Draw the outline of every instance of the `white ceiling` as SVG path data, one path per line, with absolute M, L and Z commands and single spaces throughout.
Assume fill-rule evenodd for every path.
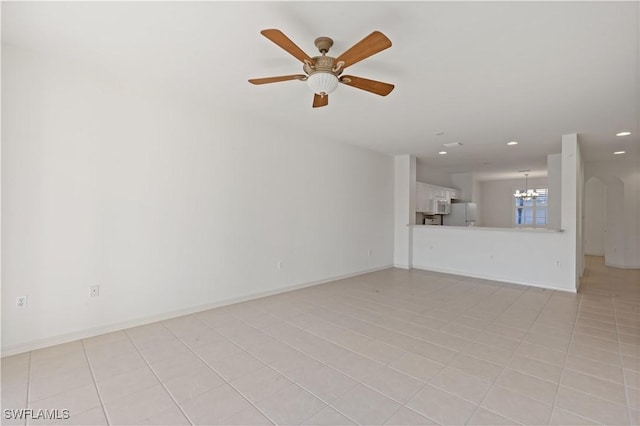
M 520 176 L 516 170 L 533 169 L 532 176 L 544 174 L 547 154 L 560 152 L 561 134 L 579 132 L 587 160 L 614 159 L 613 150 L 627 150 L 626 158 L 639 156 L 639 2 L 147 2 L 78 2 L 64 3 L 2 2 L 2 39 L 4 43 L 88 62 L 139 86 L 183 96 L 249 117 L 257 117 L 284 126 L 298 126 L 302 136 L 311 133 L 391 154 L 415 154 L 422 163 L 451 172 L 477 172 L 481 179 Z M 337 56 L 375 29 L 389 36 L 394 46 L 347 69 L 345 73 L 396 84 L 395 90 L 385 98 L 342 85 L 332 94 L 327 108 L 311 109 L 312 94 L 303 82 L 292 81 L 260 86 L 250 85 L 246 79 L 301 73 L 301 63 L 258 33 L 265 28 L 279 28 L 311 57 L 317 54 L 312 40 L 321 35 L 335 39 L 330 55 Z M 443 157 L 436 154 L 447 141 L 464 144 Z M 624 129 L 634 133 L 624 139 L 614 135 Z M 506 142 L 514 139 L 520 142 L 516 147 L 506 147 Z

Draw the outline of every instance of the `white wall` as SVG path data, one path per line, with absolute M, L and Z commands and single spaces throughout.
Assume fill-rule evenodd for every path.
M 584 249 L 586 255 L 605 256 L 605 213 L 606 199 L 605 195 L 606 187 L 600 179 L 593 177 L 586 182 L 585 187 L 584 220 Z
M 615 179 L 607 183 L 605 196 L 608 200 L 608 205 L 605 212 L 605 263 L 610 266 L 625 267 L 625 247 L 626 243 L 624 202 L 625 198 L 624 183 L 619 179 Z
M 562 182 L 562 153 L 557 154 L 551 154 L 547 156 L 547 186 L 549 190 L 548 197 L 548 208 L 547 212 L 548 216 L 548 229 L 561 229 Z
M 481 202 L 478 204 L 482 219 L 482 226 L 488 227 L 509 228 L 514 228 L 514 199 L 513 195 L 516 189 L 524 189 L 525 183 L 524 178 L 520 179 L 510 179 L 486 181 L 482 181 L 480 185 Z M 546 178 L 533 178 L 528 180 L 529 188 L 543 188 L 547 187 L 548 182 Z
M 471 173 L 454 173 L 451 175 L 452 183 L 453 187 L 461 191 L 461 201 L 468 202 L 475 202 L 474 199 L 474 175 Z
M 606 213 L 605 260 L 607 265 L 628 268 L 640 268 L 640 159 L 617 156 L 608 161 L 590 162 L 585 162 L 585 178 L 588 183 L 593 178 L 597 178 L 605 185 L 606 197 Z M 589 214 L 589 210 L 585 211 L 585 221 Z
M 418 160 L 416 164 L 416 177 L 417 181 L 422 182 L 428 183 L 434 185 L 448 187 L 453 187 L 451 178 L 451 174 L 442 170 L 432 167 L 426 165 Z
M 45 59 L 3 45 L 2 58 L 2 350 L 5 354 L 193 310 L 207 305 L 388 266 L 393 263 L 393 158 L 385 155 L 264 124 L 248 117 L 233 116 L 175 99 L 165 99 L 133 93 L 124 81 L 113 81 L 97 72 L 59 59 Z M 25 295 L 29 298 L 26 311 L 15 308 L 15 297 Z M 88 286 L 101 285 L 101 296 L 90 299 Z M 275 267 L 281 259 L 285 269 Z
M 481 186 L 482 182 L 478 180 L 474 176 L 473 185 L 473 189 L 472 202 L 477 204 L 476 222 L 475 225 L 478 226 L 486 226 L 483 219 L 483 215 L 481 210 L 481 206 L 483 205 Z

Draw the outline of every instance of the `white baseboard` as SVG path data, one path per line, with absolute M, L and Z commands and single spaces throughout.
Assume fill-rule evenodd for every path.
M 513 280 L 507 280 L 507 279 L 479 274 L 469 273 L 461 271 L 442 268 L 437 268 L 415 265 L 412 266 L 417 269 L 462 276 L 482 279 L 526 286 L 561 291 L 572 293 L 577 293 L 577 289 L 569 289 L 552 286 L 543 285 L 535 283 Z
M 159 314 L 93 328 L 22 343 L 1 348 L 1 357 L 9 356 L 77 340 L 148 324 L 211 309 L 269 296 L 343 279 L 391 268 L 393 265 L 380 266 L 348 274 L 341 275 L 315 281 L 297 284 L 263 292 L 253 293 L 245 296 L 213 302 Z
M 407 269 L 411 269 L 411 267 L 407 264 L 395 264 L 392 266 L 396 268 Z
M 618 268 L 623 269 L 640 269 L 640 266 L 638 265 L 626 265 L 618 264 L 607 262 L 605 260 L 605 266 Z

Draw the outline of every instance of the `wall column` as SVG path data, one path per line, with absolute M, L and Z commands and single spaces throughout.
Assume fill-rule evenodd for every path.
M 412 269 L 412 255 L 413 243 L 412 239 L 413 231 L 409 225 L 415 225 L 416 208 L 415 199 L 416 171 L 416 157 L 409 155 L 397 155 L 394 160 L 394 266 L 399 268 Z
M 575 284 L 575 288 L 579 288 L 579 278 L 582 274 L 584 265 L 583 257 L 582 224 L 582 196 L 584 172 L 577 134 L 562 135 L 562 158 L 561 162 L 562 182 L 561 227 L 567 235 L 567 249 L 568 259 L 572 264 L 572 280 Z

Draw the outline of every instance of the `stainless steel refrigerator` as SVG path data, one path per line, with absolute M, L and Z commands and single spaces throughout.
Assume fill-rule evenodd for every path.
M 475 226 L 477 207 L 475 203 L 452 203 L 449 215 L 443 215 L 443 224 L 450 226 Z

